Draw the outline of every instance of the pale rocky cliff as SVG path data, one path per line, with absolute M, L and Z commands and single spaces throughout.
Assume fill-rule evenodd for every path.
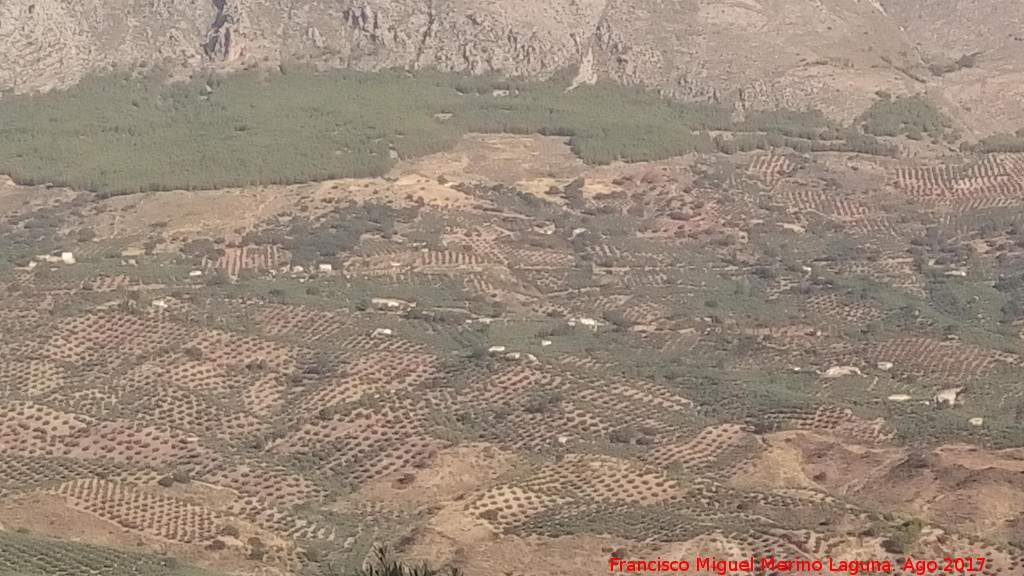
M 931 91 L 964 121 L 985 128 L 1024 120 L 1020 106 L 996 100 L 1018 92 L 1024 69 L 1020 38 L 1024 4 L 1013 0 L 974 0 L 969 10 L 954 0 L 458 0 L 126 0 L 6 0 L 0 4 L 0 90 L 22 92 L 64 87 L 91 73 L 158 68 L 174 73 L 187 73 L 211 67 L 229 68 L 302 60 L 366 70 L 394 67 L 423 68 L 544 78 L 562 69 L 580 70 L 579 82 L 605 79 L 649 85 L 676 96 L 720 101 L 740 107 L 821 107 L 836 118 L 849 119 L 870 102 L 878 89 L 900 92 Z M 938 77 L 929 72 L 929 63 L 957 58 L 969 52 L 980 52 L 977 67 Z M 980 74 L 992 89 L 977 85 Z

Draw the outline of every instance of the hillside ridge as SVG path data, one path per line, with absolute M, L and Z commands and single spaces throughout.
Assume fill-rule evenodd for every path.
M 877 90 L 905 93 L 928 92 L 975 131 L 985 134 L 1024 123 L 1024 112 L 1007 104 L 1019 89 L 1024 68 L 1014 24 L 1024 16 L 1020 5 L 1006 0 L 988 0 L 968 11 L 944 0 L 893 2 L 754 0 L 721 4 L 701 1 L 561 0 L 534 3 L 505 0 L 486 4 L 463 0 L 299 0 L 286 6 L 259 0 L 133 0 L 124 5 L 105 5 L 97 0 L 69 3 L 54 0 L 11 0 L 0 7 L 0 51 L 9 56 L 0 67 L 0 92 L 28 92 L 70 87 L 86 76 L 117 71 L 146 72 L 160 69 L 174 76 L 188 76 L 214 69 L 237 69 L 299 61 L 363 70 L 436 68 L 443 71 L 546 79 L 561 71 L 579 72 L 578 83 L 601 79 L 645 85 L 680 98 L 723 102 L 739 108 L 816 108 L 839 120 L 849 120 L 869 103 Z

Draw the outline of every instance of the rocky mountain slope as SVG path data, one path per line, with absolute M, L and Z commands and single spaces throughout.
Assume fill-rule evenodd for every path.
M 390 67 L 424 68 L 545 78 L 564 68 L 578 73 L 578 83 L 604 79 L 654 86 L 678 97 L 719 100 L 743 107 L 819 107 L 838 119 L 850 119 L 866 106 L 877 90 L 900 92 L 929 91 L 972 130 L 985 133 L 1024 123 L 1024 111 L 1008 103 L 1021 91 L 1024 60 L 1019 54 L 1024 6 L 1011 0 L 978 0 L 968 3 L 940 0 L 536 0 L 288 0 L 129 0 L 120 4 L 95 0 L 8 0 L 0 6 L 0 91 L 23 92 L 65 87 L 92 73 L 159 68 L 179 75 L 216 67 L 236 68 L 298 59 L 368 70 Z

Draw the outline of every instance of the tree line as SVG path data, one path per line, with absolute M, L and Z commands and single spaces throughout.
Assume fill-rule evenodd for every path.
M 750 111 L 742 121 L 733 121 L 731 109 L 713 103 L 673 101 L 641 88 L 607 83 L 565 91 L 564 77 L 542 82 L 397 71 L 366 73 L 345 70 L 324 72 L 291 65 L 279 72 L 251 71 L 172 84 L 161 80 L 118 77 L 91 78 L 63 92 L 5 97 L 0 103 L 0 170 L 21 183 L 64 185 L 108 195 L 133 192 L 297 183 L 347 177 L 370 177 L 384 175 L 398 158 L 412 158 L 443 151 L 471 132 L 556 135 L 567 138 L 573 151 L 588 164 L 657 160 L 694 152 L 736 152 L 787 146 L 802 152 L 838 151 L 893 155 L 899 150 L 877 136 L 936 134 L 948 129 L 948 121 L 924 97 L 894 98 L 885 94 L 851 127 L 832 125 L 820 111 Z M 711 130 L 732 135 L 712 139 Z

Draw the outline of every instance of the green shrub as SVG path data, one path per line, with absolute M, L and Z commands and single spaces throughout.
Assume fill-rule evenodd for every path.
M 977 152 L 986 153 L 1020 153 L 1024 152 L 1024 129 L 1014 133 L 1003 133 L 997 134 L 984 138 L 972 147 L 963 147 Z
M 867 111 L 859 117 L 859 122 L 865 134 L 876 136 L 922 135 L 926 134 L 934 138 L 943 137 L 951 127 L 951 122 L 933 103 L 921 95 L 895 97 L 883 92 Z
M 820 138 L 827 131 L 828 123 L 823 113 L 817 110 L 804 111 L 778 110 L 776 111 L 756 111 L 748 112 L 743 122 L 738 125 L 737 129 L 750 132 L 757 132 L 776 133 L 784 136 L 812 140 Z
M 374 561 L 367 566 L 353 572 L 346 572 L 332 566 L 324 567 L 322 571 L 327 576 L 462 576 L 462 572 L 456 568 L 439 569 L 433 568 L 425 564 L 413 565 L 392 558 L 387 548 L 378 546 L 374 553 Z
M 917 542 L 923 529 L 923 522 L 916 517 L 899 525 L 890 536 L 883 544 L 889 552 L 897 554 L 908 554 L 913 547 Z

